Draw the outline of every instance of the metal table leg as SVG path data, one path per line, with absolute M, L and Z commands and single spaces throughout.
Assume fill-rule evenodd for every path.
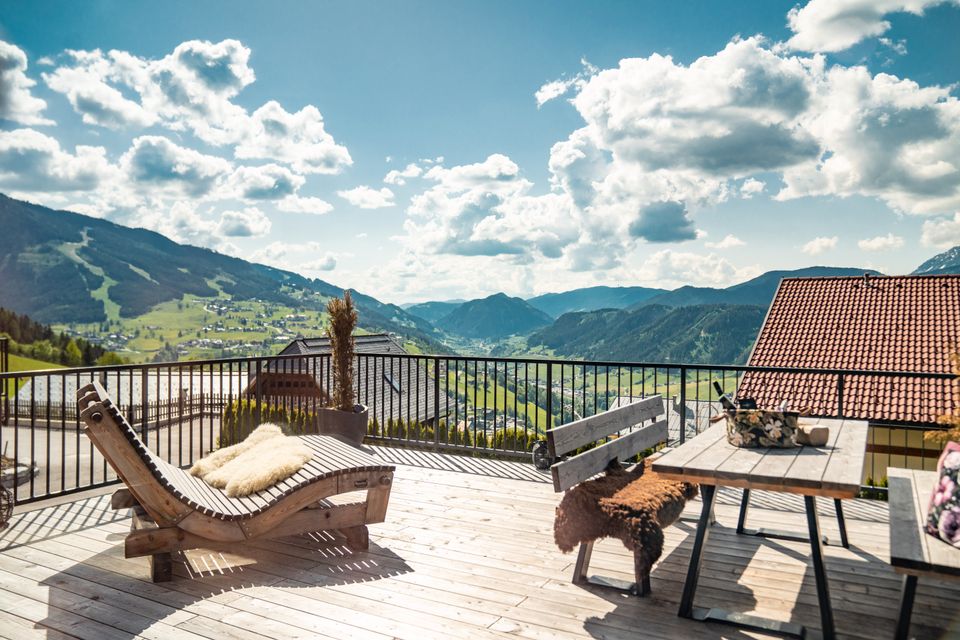
M 712 608 L 695 607 L 693 603 L 696 593 L 703 557 L 703 551 L 708 538 L 716 491 L 716 487 L 712 485 L 701 485 L 702 509 L 695 536 L 694 543 L 678 614 L 681 617 L 702 621 L 712 621 L 756 630 L 800 637 L 805 637 L 804 627 L 795 624 Z
M 702 563 L 702 553 L 709 534 L 709 524 L 712 513 L 716 490 L 716 485 L 700 485 L 702 504 L 701 515 L 698 523 L 694 542 L 678 615 L 685 618 L 693 618 L 693 604 Z
M 737 527 L 737 534 L 800 542 L 807 542 L 808 538 L 798 534 L 786 531 L 765 528 L 751 529 L 746 528 L 746 522 L 748 514 L 750 497 L 750 489 L 743 489 Z M 842 547 L 849 548 L 841 499 L 835 499 L 835 506 Z M 829 540 L 827 536 L 821 535 L 822 545 L 830 545 Z
M 849 548 L 849 544 L 845 524 L 845 520 L 843 511 L 842 502 L 839 498 L 834 499 L 835 504 L 835 508 L 841 540 L 841 545 L 845 548 Z
M 909 631 L 912 614 L 912 610 L 917 586 L 917 576 L 911 575 L 905 575 L 903 580 L 898 621 L 895 636 L 895 640 L 906 640 L 909 636 Z
M 815 500 L 815 496 L 804 496 L 809 533 L 809 539 L 811 547 L 811 560 L 814 568 L 820 612 L 823 639 L 832 640 L 835 636 L 834 622 L 829 590 L 824 564 L 820 530 Z

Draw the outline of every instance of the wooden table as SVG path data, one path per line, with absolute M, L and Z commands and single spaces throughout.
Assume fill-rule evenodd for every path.
M 865 461 L 868 424 L 862 421 L 804 418 L 800 423 L 815 423 L 828 426 L 831 432 L 825 447 L 765 448 L 736 448 L 726 441 L 726 422 L 720 423 L 656 460 L 652 468 L 666 478 L 699 483 L 701 487 L 702 506 L 679 612 L 680 617 L 723 622 L 744 627 L 803 637 L 805 630 L 799 625 L 742 614 L 693 606 L 705 545 L 707 541 L 717 486 L 739 487 L 746 491 L 737 532 L 748 533 L 744 528 L 748 490 L 758 489 L 799 494 L 804 496 L 809 536 L 800 539 L 810 541 L 824 638 L 835 638 L 833 615 L 823 560 L 822 539 L 816 507 L 816 496 L 835 498 L 843 532 L 842 513 L 838 500 L 856 497 L 859 491 Z M 751 532 L 770 537 L 797 538 L 787 533 Z
M 895 638 L 899 640 L 908 637 L 914 598 L 919 576 L 960 579 L 960 550 L 926 533 L 925 528 L 928 508 L 933 488 L 939 477 L 937 472 L 892 468 L 888 470 L 889 487 L 890 562 L 895 570 L 904 576 L 901 596 L 900 611 Z

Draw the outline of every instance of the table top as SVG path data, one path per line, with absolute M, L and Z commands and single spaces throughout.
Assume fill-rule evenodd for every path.
M 818 424 L 830 427 L 828 444 L 822 447 L 805 446 L 789 448 L 737 448 L 726 441 L 726 423 L 722 421 L 680 446 L 659 457 L 653 464 L 653 470 L 668 478 L 698 483 L 839 498 L 854 498 L 859 492 L 865 460 L 868 425 L 866 421 L 817 418 L 800 418 L 800 424 Z

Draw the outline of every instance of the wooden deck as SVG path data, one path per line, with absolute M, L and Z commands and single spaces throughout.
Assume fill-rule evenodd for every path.
M 695 523 L 683 521 L 668 529 L 665 556 L 652 573 L 653 596 L 643 600 L 570 584 L 574 555 L 561 555 L 552 542 L 553 509 L 558 502 L 547 477 L 525 464 L 381 449 L 379 454 L 399 464 L 386 524 L 371 526 L 371 550 L 353 555 L 337 538 L 320 533 L 223 551 L 190 551 L 176 566 L 172 583 L 150 584 L 146 559 L 124 560 L 121 541 L 128 528 L 127 516 L 110 511 L 107 496 L 89 496 L 16 514 L 10 528 L 0 533 L 0 637 L 175 638 L 506 638 L 764 638 L 725 626 L 681 620 L 676 614 Z M 805 544 L 735 535 L 737 493 L 725 491 L 717 502 L 718 523 L 708 544 L 698 598 L 700 603 L 817 626 L 816 595 Z M 901 580 L 886 564 L 888 539 L 885 504 L 857 501 L 848 504 L 847 522 L 852 548 L 826 547 L 826 560 L 838 630 L 843 637 L 892 637 Z M 921 580 L 914 613 L 913 633 L 923 639 L 960 636 L 960 583 Z M 757 493 L 751 507 L 751 526 L 805 529 L 801 500 Z M 592 570 L 627 580 L 632 576 L 632 556 L 617 543 L 599 542 L 593 556 Z M 822 524 L 827 536 L 837 536 L 831 501 L 823 501 Z M 699 502 L 687 510 L 692 517 Z

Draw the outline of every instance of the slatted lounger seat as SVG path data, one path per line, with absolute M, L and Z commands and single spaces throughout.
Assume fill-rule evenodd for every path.
M 113 509 L 132 508 L 134 512 L 131 530 L 125 541 L 125 557 L 151 556 L 151 577 L 155 582 L 171 579 L 172 552 L 194 548 L 208 548 L 257 539 L 269 539 L 323 530 L 338 530 L 346 536 L 348 544 L 357 551 L 368 548 L 368 524 L 384 522 L 395 468 L 332 436 L 316 435 L 298 436 L 315 454 L 295 475 L 262 491 L 243 497 L 233 497 L 159 458 L 147 448 L 98 383 L 94 382 L 78 390 L 78 407 L 85 432 L 127 487 L 114 493 L 111 502 Z M 332 496 L 357 491 L 367 492 L 364 500 L 333 505 L 325 499 Z

